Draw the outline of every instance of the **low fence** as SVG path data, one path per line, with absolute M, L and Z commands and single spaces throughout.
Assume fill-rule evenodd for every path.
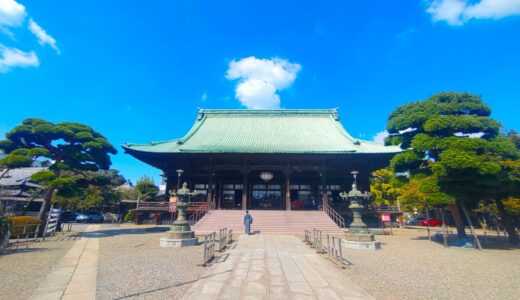
M 312 236 L 310 231 L 305 230 L 305 238 L 304 242 L 308 244 L 318 252 L 318 253 L 327 254 L 330 259 L 337 263 L 343 268 L 350 265 L 350 263 L 344 256 L 342 246 L 342 238 L 337 237 L 326 233 L 325 234 L 320 230 L 313 228 L 312 231 Z
M 215 255 L 215 251 L 221 252 L 225 250 L 227 246 L 233 242 L 233 231 L 226 228 L 221 228 L 223 229 L 219 229 L 219 234 L 217 239 L 216 231 L 204 236 L 204 244 L 203 246 L 204 250 L 203 257 L 203 261 L 202 265 L 207 266 L 212 259 L 213 259 Z
M 14 225 L 10 227 L 11 233 L 11 239 L 16 239 L 16 242 L 20 242 L 20 240 L 25 241 L 37 241 L 38 239 L 38 235 L 40 228 L 41 224 L 39 223 L 35 223 L 37 224 L 32 224 Z
M 205 236 L 204 237 L 204 245 L 203 262 L 202 266 L 207 266 L 207 265 L 214 257 L 216 243 L 215 242 L 216 233 L 214 232 Z

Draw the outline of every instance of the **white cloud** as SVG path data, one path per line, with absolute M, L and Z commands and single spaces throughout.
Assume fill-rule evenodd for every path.
M 12 68 L 19 67 L 35 67 L 39 66 L 39 62 L 38 58 L 34 52 L 34 51 L 29 52 L 25 52 L 15 48 L 10 48 L 0 45 L 0 73 L 5 73 L 9 72 Z
M 245 107 L 255 109 L 267 109 L 280 107 L 280 98 L 277 91 L 290 87 L 295 80 L 299 71 L 301 70 L 301 65 L 296 63 L 291 63 L 286 60 L 278 58 L 266 59 L 261 59 L 251 56 L 237 61 L 233 60 L 229 65 L 226 78 L 230 80 L 239 80 L 235 90 L 235 96 Z
M 207 92 L 204 92 L 201 97 L 201 101 L 205 101 L 206 100 L 208 95 L 207 96 Z
M 516 15 L 520 15 L 520 0 L 482 0 L 480 2 L 470 6 L 466 9 L 465 14 L 467 17 L 476 18 L 499 19 L 505 17 Z
M 520 15 L 520 0 L 481 0 L 477 2 L 468 0 L 434 0 L 432 1 L 427 1 L 428 5 L 427 12 L 431 14 L 433 21 L 444 21 L 451 25 L 461 25 L 472 19 L 498 19 L 510 16 Z
M 384 130 L 384 131 L 379 132 L 373 137 L 373 141 L 380 144 L 384 144 L 385 138 L 389 136 L 389 135 L 388 131 Z
M 21 4 L 13 0 L 0 0 L 0 28 L 11 27 L 16 27 L 21 26 L 25 18 L 26 14 L 25 7 Z
M 53 48 L 60 55 L 60 51 L 56 44 L 56 40 L 50 35 L 31 18 L 29 21 L 28 29 L 37 37 L 38 41 L 39 44 L 43 46 L 43 45 L 47 44 Z

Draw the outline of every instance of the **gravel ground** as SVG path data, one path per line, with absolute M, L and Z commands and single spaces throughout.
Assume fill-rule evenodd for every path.
M 393 236 L 376 236 L 376 239 L 382 242 L 382 249 L 377 251 L 370 251 L 346 249 L 344 253 L 353 265 L 344 271 L 357 283 L 378 299 L 518 299 L 520 292 L 520 249 L 506 249 L 503 244 L 497 245 L 496 249 L 487 249 L 480 251 L 472 249 L 452 247 L 446 249 L 441 245 L 430 241 L 426 238 L 425 233 L 414 230 L 400 230 Z
M 150 228 L 148 229 L 133 229 L 126 234 L 124 228 L 119 235 L 100 238 L 100 246 L 98 260 L 97 299 L 177 299 L 186 292 L 206 269 L 197 265 L 202 262 L 203 250 L 201 246 L 181 248 L 160 248 L 159 239 L 164 236 L 164 228 Z
M 47 276 L 56 262 L 60 259 L 79 237 L 75 235 L 58 233 L 56 237 L 47 238 L 45 242 L 32 242 L 26 243 L 22 242 L 13 244 L 7 249 L 0 251 L 0 299 L 28 299 L 32 293 Z

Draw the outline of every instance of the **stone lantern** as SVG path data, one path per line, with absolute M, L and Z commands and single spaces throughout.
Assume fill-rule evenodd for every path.
M 352 212 L 353 220 L 349 226 L 347 235 L 343 245 L 348 248 L 361 249 L 372 249 L 374 250 L 380 248 L 380 243 L 374 239 L 374 236 L 369 231 L 367 226 L 362 219 L 361 213 L 364 208 L 362 203 L 363 199 L 368 199 L 370 195 L 368 192 L 362 192 L 357 189 L 357 171 L 350 172 L 354 178 L 354 182 L 352 185 L 352 189 L 348 193 L 344 192 L 339 195 L 344 199 L 348 199 L 350 203 L 349 207 Z
M 186 212 L 188 207 L 188 203 L 189 197 L 197 194 L 196 192 L 192 192 L 188 189 L 186 181 L 184 182 L 181 188 L 171 194 L 178 197 L 177 209 L 178 215 L 176 220 L 171 226 L 170 231 L 166 232 L 166 237 L 160 239 L 160 247 L 182 247 L 195 245 L 198 243 L 198 239 L 194 236 L 194 232 L 192 231 L 190 226 L 186 218 Z

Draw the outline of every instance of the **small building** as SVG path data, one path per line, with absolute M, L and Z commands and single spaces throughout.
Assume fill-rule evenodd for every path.
M 352 182 L 351 171 L 359 171 L 358 186 L 365 190 L 369 188 L 368 179 L 371 172 L 388 165 L 390 159 L 402 149 L 396 146 L 387 146 L 354 138 L 342 126 L 337 109 L 300 109 L 256 110 L 236 109 L 232 110 L 200 109 L 194 124 L 190 131 L 183 137 L 171 140 L 144 144 L 123 144 L 125 152 L 146 163 L 163 171 L 166 181 L 166 190 L 176 189 L 178 178 L 177 170 L 183 170 L 180 181 L 189 183 L 190 188 L 197 190 L 205 201 L 212 202 L 217 209 L 316 210 L 324 203 L 340 201 L 339 193 L 350 189 Z
M 26 167 L 24 168 L 0 169 L 0 202 L 7 208 L 9 212 L 16 214 L 24 213 L 28 211 L 38 212 L 43 201 L 42 194 L 43 186 L 37 183 L 31 181 L 31 176 L 37 172 L 47 169 L 44 167 Z

